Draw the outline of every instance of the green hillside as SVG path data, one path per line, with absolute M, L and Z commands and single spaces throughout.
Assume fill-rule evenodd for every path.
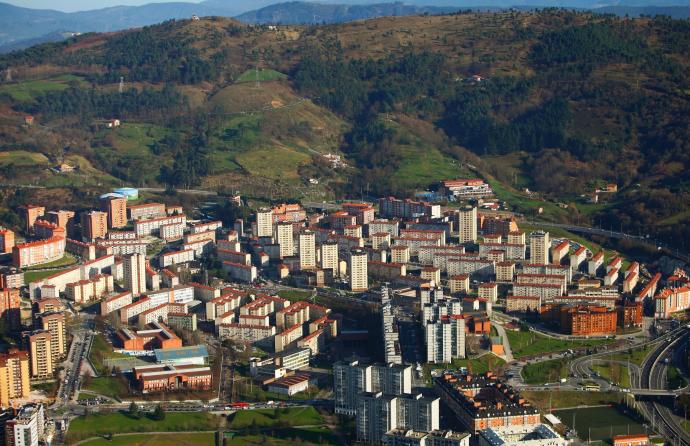
M 467 13 L 433 16 L 389 17 L 337 25 L 264 27 L 244 25 L 230 19 L 181 20 L 119 33 L 84 35 L 63 43 L 46 44 L 0 57 L 0 69 L 12 69 L 12 79 L 0 81 L 0 153 L 0 183 L 22 183 L 31 175 L 39 184 L 99 188 L 111 183 L 235 190 L 259 198 L 335 198 L 368 190 L 374 194 L 411 195 L 449 177 L 482 176 L 492 184 L 499 198 L 511 202 L 517 212 L 548 220 L 613 225 L 634 233 L 690 235 L 690 185 L 685 174 L 690 163 L 690 21 L 661 18 L 630 19 L 551 9 L 537 12 Z M 68 157 L 79 160 L 83 170 L 100 175 L 55 175 L 49 169 Z M 587 202 L 598 186 L 615 182 L 619 192 L 600 195 L 598 205 Z M 322 157 L 327 153 L 343 154 L 347 167 L 334 168 Z M 105 128 L 105 120 L 117 117 L 124 123 L 117 129 Z M 36 117 L 33 126 L 23 122 L 28 113 Z

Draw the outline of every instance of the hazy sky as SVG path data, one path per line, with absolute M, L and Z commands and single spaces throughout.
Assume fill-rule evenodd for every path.
M 201 0 L 1 0 L 3 1 L 18 6 L 36 9 L 50 9 L 63 11 L 67 12 L 98 9 L 105 7 L 120 5 L 139 5 L 149 3 L 157 3 L 170 1 L 198 2 Z

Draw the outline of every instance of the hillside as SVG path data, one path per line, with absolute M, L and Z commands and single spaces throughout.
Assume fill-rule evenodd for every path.
M 663 236 L 674 231 L 689 231 L 690 195 L 685 174 L 689 163 L 690 22 L 663 18 L 624 19 L 548 9 L 540 12 L 469 13 L 434 16 L 387 17 L 338 25 L 308 26 L 253 26 L 222 18 L 174 21 L 133 31 L 78 36 L 66 42 L 39 46 L 0 58 L 4 81 L 0 85 L 2 152 L 40 153 L 53 165 L 70 156 L 79 156 L 108 178 L 139 185 L 202 186 L 268 198 L 288 197 L 318 199 L 366 192 L 408 194 L 448 177 L 479 174 L 492 181 L 500 197 L 515 202 L 517 211 L 533 215 L 542 207 L 544 219 L 594 223 Z M 618 194 L 600 194 L 599 204 L 588 204 L 586 196 L 605 183 L 617 183 Z M 27 167 L 14 162 L 0 172 L 2 182 L 23 182 L 25 177 L 13 172 Z M 325 153 L 344 154 L 348 166 L 334 169 L 323 157 Z M 122 118 L 121 128 L 105 129 L 103 119 Z M 36 116 L 34 125 L 23 124 L 26 113 Z M 56 175 L 43 170 L 41 182 Z M 124 90 L 118 94 L 119 78 L 124 78 Z M 80 185 L 85 182 L 74 177 L 70 184 Z

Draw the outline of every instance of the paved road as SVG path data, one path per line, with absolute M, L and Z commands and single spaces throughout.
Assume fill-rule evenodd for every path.
M 643 389 L 667 389 L 665 360 L 672 357 L 675 348 L 688 342 L 690 335 L 690 330 L 683 326 L 681 335 L 669 338 L 669 342 L 661 342 L 643 361 L 641 374 L 635 377 L 637 387 Z M 668 440 L 672 445 L 685 446 L 690 445 L 690 435 L 684 428 L 679 419 L 667 406 L 655 401 L 641 401 L 638 406 L 645 417 L 651 423 L 653 428 Z

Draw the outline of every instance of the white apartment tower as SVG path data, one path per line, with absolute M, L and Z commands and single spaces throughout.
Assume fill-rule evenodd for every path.
M 321 252 L 320 254 L 321 268 L 325 270 L 326 269 L 331 269 L 334 277 L 338 276 L 339 268 L 338 243 L 334 241 L 332 242 L 328 241 L 323 243 L 320 247 Z
M 316 253 L 315 234 L 313 231 L 305 230 L 299 234 L 299 251 L 300 269 L 303 270 L 316 268 Z
M 427 362 L 434 363 L 451 363 L 453 358 L 464 358 L 466 354 L 465 347 L 465 321 L 462 317 L 453 316 L 432 322 L 428 322 L 425 328 L 425 333 L 427 349 Z
M 293 226 L 291 222 L 281 222 L 276 225 L 276 240 L 280 247 L 280 258 L 289 257 L 294 255 L 295 246 L 294 245 Z
M 475 242 L 477 241 L 477 207 L 467 207 L 458 211 L 458 227 L 459 241 L 460 243 Z
M 349 273 L 350 277 L 349 282 L 351 291 L 364 291 L 368 290 L 368 257 L 366 252 L 359 249 L 355 249 L 350 252 L 349 259 Z
M 262 208 L 257 211 L 256 218 L 256 226 L 257 232 L 255 235 L 258 237 L 273 237 L 273 213 L 272 209 L 268 208 Z
M 132 254 L 124 258 L 123 265 L 125 289 L 131 291 L 134 296 L 138 296 L 145 292 L 146 292 L 146 259 L 144 255 L 138 254 Z
M 549 233 L 544 231 L 537 231 L 530 233 L 530 262 L 533 264 L 549 264 L 550 238 Z

